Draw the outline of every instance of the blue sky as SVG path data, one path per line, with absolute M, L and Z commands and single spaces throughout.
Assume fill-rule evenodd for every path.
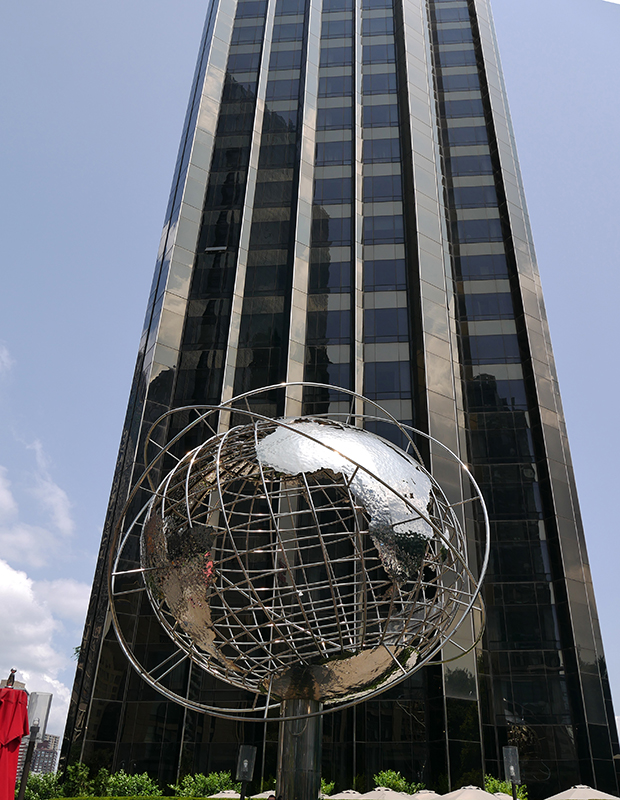
M 22 0 L 3 9 L 4 42 L 0 54 L 2 215 L 4 252 L 0 298 L 0 608 L 0 676 L 16 666 L 30 689 L 55 692 L 49 733 L 62 733 L 73 673 L 72 648 L 78 644 L 128 396 L 136 352 L 207 0 L 55 0 Z M 620 179 L 617 46 L 620 30 L 620 8 L 608 0 L 492 0 L 563 396 L 616 709 L 620 709 L 620 650 L 617 613 L 619 546 L 616 501 L 620 439 L 617 422 L 619 251 L 616 220 Z

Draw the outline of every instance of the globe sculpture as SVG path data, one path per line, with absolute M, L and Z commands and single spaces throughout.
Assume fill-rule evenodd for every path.
M 488 556 L 488 523 L 480 492 L 465 467 L 450 451 L 442 451 L 459 464 L 464 481 L 462 499 L 451 502 L 424 465 L 414 443 L 414 437 L 431 438 L 396 422 L 377 405 L 346 390 L 339 390 L 351 402 L 345 414 L 272 419 L 252 410 L 258 391 L 221 406 L 177 410 L 154 423 L 153 435 L 177 413 L 195 417 L 163 447 L 153 436 L 146 447 L 159 449 L 132 494 L 114 537 L 109 579 L 112 614 L 121 646 L 143 677 L 165 695 L 191 708 L 235 719 L 261 719 L 277 708 L 283 720 L 317 717 L 379 693 L 418 670 L 449 641 L 473 609 L 482 610 L 478 595 Z M 145 592 L 159 622 L 174 644 L 172 653 L 157 665 L 143 664 L 123 624 L 122 604 L 128 594 Z M 175 692 L 167 676 L 186 660 L 241 690 L 248 700 L 231 707 L 205 705 L 197 698 Z M 300 774 L 300 759 L 320 746 L 320 724 L 300 750 L 281 742 L 280 761 L 289 759 L 291 774 Z M 481 531 L 482 568 L 476 581 L 468 565 L 464 521 Z M 292 796 L 316 797 L 316 764 L 308 766 L 311 787 L 300 794 L 292 783 L 285 791 Z M 405 449 L 367 429 L 378 422 L 400 440 Z M 182 456 L 178 454 L 182 441 L 200 441 Z M 148 497 L 133 518 L 140 491 Z

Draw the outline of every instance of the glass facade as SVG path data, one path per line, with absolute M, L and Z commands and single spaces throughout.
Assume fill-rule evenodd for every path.
M 502 774 L 502 745 L 516 744 L 532 800 L 581 782 L 617 793 L 617 734 L 551 347 L 488 0 L 214 0 L 210 3 L 142 337 L 64 742 L 63 759 L 153 775 L 166 784 L 187 773 L 234 768 L 238 743 L 259 745 L 258 779 L 275 775 L 277 724 L 239 724 L 189 712 L 158 695 L 130 670 L 110 628 L 104 584 L 108 539 L 132 486 L 142 472 L 145 430 L 169 408 L 224 401 L 240 392 L 284 381 L 314 381 L 355 390 L 382 404 L 395 418 L 428 431 L 470 463 L 488 504 L 492 530 L 492 557 L 484 591 L 488 612 L 487 630 L 475 651 L 457 661 L 429 666 L 384 696 L 325 718 L 323 775 L 340 788 L 370 788 L 375 771 L 392 768 L 440 792 Z M 123 610 L 134 627 L 134 645 L 149 663 L 160 663 L 172 649 L 141 595 L 128 595 Z M 338 392 L 277 390 L 256 409 L 270 415 L 338 411 Z M 165 678 L 176 692 L 234 707 L 237 691 L 183 664 Z M 454 503 L 463 498 L 460 475 L 430 446 L 423 457 Z M 180 415 L 156 432 L 161 442 L 178 432 L 188 420 Z M 449 657 L 473 640 L 470 629 L 444 654 Z M 475 526 L 470 525 L 472 557 L 476 554 Z

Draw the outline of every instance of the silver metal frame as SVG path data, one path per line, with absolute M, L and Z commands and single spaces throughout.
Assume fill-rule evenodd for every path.
M 274 676 L 303 659 L 303 649 L 332 655 L 351 651 L 350 607 L 343 603 L 342 592 L 348 591 L 349 601 L 359 587 L 343 586 L 334 579 L 322 536 L 315 536 L 320 524 L 312 499 L 307 512 L 314 514 L 311 543 L 319 539 L 323 550 L 320 565 L 328 565 L 326 587 L 331 601 L 328 624 L 324 607 L 319 612 L 310 600 L 307 611 L 296 596 L 295 604 L 276 610 L 262 601 L 234 541 L 221 486 L 227 469 L 247 441 L 255 448 L 260 433 L 281 427 L 309 439 L 344 458 L 355 470 L 364 472 L 410 508 L 433 530 L 433 547 L 427 546 L 424 557 L 434 558 L 435 578 L 424 579 L 421 570 L 416 583 L 406 590 L 395 583 L 379 587 L 389 595 L 387 616 L 371 621 L 381 629 L 364 650 L 383 646 L 395 664 L 394 674 L 373 689 L 350 693 L 344 701 L 332 696 L 315 715 L 340 710 L 377 695 L 405 679 L 434 657 L 449 640 L 465 654 L 479 641 L 484 625 L 484 609 L 479 590 L 489 561 L 490 538 L 488 516 L 481 492 L 466 465 L 444 445 L 429 435 L 398 422 L 378 404 L 352 391 L 321 384 L 299 382 L 282 384 L 248 392 L 218 406 L 192 406 L 168 411 L 151 426 L 145 445 L 146 470 L 132 491 L 113 535 L 108 566 L 108 587 L 112 620 L 120 645 L 130 662 L 143 679 L 169 699 L 195 711 L 239 721 L 263 721 L 281 710 L 282 702 L 271 695 Z M 203 500 L 195 502 L 197 482 L 192 469 L 202 462 L 215 465 L 217 493 L 215 507 L 231 551 L 221 554 L 242 577 L 225 588 L 250 595 L 270 627 L 270 638 L 266 644 L 263 623 L 254 616 L 253 624 L 244 623 L 229 606 L 218 631 L 227 626 L 231 636 L 223 642 L 235 656 L 228 666 L 196 645 L 149 582 L 149 575 L 135 555 L 135 538 L 156 508 L 172 503 L 174 513 L 189 523 L 193 520 L 190 500 L 206 514 Z M 263 393 L 295 387 L 300 395 L 306 386 L 340 392 L 350 400 L 350 413 L 298 418 L 305 420 L 328 420 L 359 428 L 365 423 L 379 421 L 396 426 L 407 443 L 406 452 L 414 456 L 432 483 L 433 513 L 425 513 L 376 474 L 334 448 L 299 429 L 294 420 L 273 420 L 251 410 L 250 400 Z M 138 658 L 123 629 L 116 605 L 122 596 L 146 591 L 157 618 L 177 649 L 154 668 L 147 669 Z M 246 707 L 228 709 L 199 702 L 178 694 L 161 683 L 166 676 L 187 660 L 230 684 L 253 693 L 253 700 Z M 470 497 L 452 506 L 424 466 L 413 438 L 419 436 L 437 446 L 458 463 L 471 488 Z M 323 488 L 335 489 L 349 501 L 346 509 L 337 510 L 345 531 L 357 533 L 355 559 L 366 569 L 365 560 L 378 562 L 375 547 L 363 545 L 358 527 L 360 515 L 345 476 L 335 482 L 333 474 Z M 484 538 L 482 564 L 477 580 L 467 564 L 467 540 L 460 520 L 469 505 Z M 406 652 L 405 632 L 411 629 L 413 618 L 425 630 L 424 646 L 414 664 L 395 655 L 396 645 Z M 191 411 L 197 417 L 162 447 L 152 435 L 167 418 Z M 180 459 L 171 452 L 174 445 L 197 425 L 206 428 L 205 442 Z M 467 650 L 452 638 L 470 612 L 476 614 L 478 636 Z M 283 480 L 276 498 L 285 505 L 301 489 L 309 499 L 313 490 L 304 475 L 293 488 Z M 270 503 L 271 525 L 279 551 L 285 554 L 280 528 L 291 509 L 275 514 Z M 306 645 L 297 641 L 287 653 L 280 655 L 274 637 L 292 642 L 291 629 L 312 640 Z M 177 463 L 158 487 L 153 480 L 153 472 L 162 465 L 164 456 L 171 456 Z M 244 417 L 248 423 L 217 433 L 221 413 Z M 127 516 L 132 502 L 141 489 L 152 495 L 132 521 Z M 284 568 L 291 597 L 299 591 L 286 554 Z M 386 643 L 387 625 L 396 620 L 397 607 L 402 631 Z M 332 625 L 337 641 L 329 641 L 321 632 Z M 267 486 L 261 469 L 264 493 L 271 500 L 273 488 Z M 441 596 L 442 602 L 427 599 L 424 589 Z M 376 611 L 379 601 L 375 592 L 371 608 Z M 234 660 L 245 665 L 242 674 L 234 665 Z M 274 585 L 283 567 L 273 570 Z M 277 716 L 279 721 L 307 716 Z M 318 564 L 303 562 L 303 571 Z M 443 584 L 439 577 L 447 575 L 452 578 Z M 377 413 L 359 413 L 359 409 L 371 409 Z M 296 621 L 295 614 L 303 613 L 304 619 Z M 405 620 L 401 609 L 410 609 Z M 396 453 L 402 450 L 387 443 Z

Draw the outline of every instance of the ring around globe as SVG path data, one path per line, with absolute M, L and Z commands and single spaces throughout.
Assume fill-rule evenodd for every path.
M 349 412 L 340 419 L 321 417 L 271 419 L 236 407 L 233 427 L 211 435 L 181 458 L 154 490 L 150 501 L 118 537 L 110 582 L 113 614 L 121 645 L 138 671 L 160 691 L 187 706 L 230 717 L 256 713 L 298 699 L 320 703 L 322 711 L 336 710 L 382 691 L 411 674 L 447 643 L 472 608 L 480 609 L 478 584 L 467 565 L 467 549 L 461 519 L 479 527 L 487 537 L 483 568 L 488 554 L 488 523 L 479 491 L 463 464 L 452 455 L 471 482 L 471 493 L 460 503 L 448 499 L 438 484 L 414 455 L 367 429 L 378 418 Z M 149 670 L 141 665 L 113 609 L 137 574 L 157 617 L 176 646 L 178 655 Z M 174 694 L 163 677 L 187 658 L 221 680 L 252 693 L 257 698 L 245 709 L 203 707 L 195 700 Z M 140 562 L 132 569 L 127 555 L 136 533 L 140 535 Z M 234 406 L 235 400 L 223 407 L 196 410 L 199 423 Z M 394 420 L 391 426 L 413 452 L 411 434 Z M 341 390 L 354 401 L 360 397 Z

